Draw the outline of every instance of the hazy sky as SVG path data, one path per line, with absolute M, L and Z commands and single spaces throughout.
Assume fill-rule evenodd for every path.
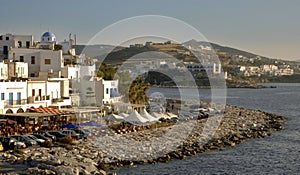
M 176 18 L 185 22 L 194 27 L 204 35 L 209 41 L 253 52 L 265 56 L 286 59 L 300 59 L 300 54 L 299 50 L 300 42 L 300 0 L 272 0 L 268 1 L 256 0 L 208 0 L 204 1 L 198 0 L 128 0 L 111 0 L 107 1 L 95 0 L 53 0 L 49 1 L 31 0 L 2 0 L 0 8 L 0 34 L 10 33 L 19 34 L 34 34 L 35 40 L 39 40 L 42 33 L 48 30 L 54 33 L 59 41 L 68 38 L 69 33 L 77 34 L 78 43 L 86 43 L 97 33 L 109 25 L 123 19 L 140 15 L 162 15 Z M 112 45 L 114 40 L 112 36 Z

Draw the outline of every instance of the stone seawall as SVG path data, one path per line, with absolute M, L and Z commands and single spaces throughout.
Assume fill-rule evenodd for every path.
M 212 137 L 208 138 L 208 142 L 205 142 L 207 138 L 203 137 L 203 129 L 208 119 L 203 119 L 197 120 L 197 123 L 194 127 L 188 138 L 184 141 L 174 150 L 157 158 L 148 160 L 121 160 L 117 158 L 112 162 L 99 162 L 99 168 L 104 169 L 113 169 L 124 166 L 133 166 L 137 164 L 144 164 L 149 163 L 153 164 L 157 162 L 166 162 L 175 159 L 183 159 L 188 156 L 192 156 L 198 153 L 202 153 L 207 151 L 223 149 L 227 147 L 233 147 L 240 143 L 253 138 L 261 138 L 270 136 L 273 131 L 282 130 L 286 121 L 285 117 L 280 116 L 260 111 L 252 110 L 234 106 L 227 105 L 226 107 L 224 116 L 221 118 L 221 122 L 218 128 Z M 126 133 L 122 135 L 128 138 L 132 138 L 139 141 L 162 136 L 163 134 L 167 133 L 170 127 L 163 127 L 161 128 L 136 132 Z M 181 130 L 185 129 L 183 124 Z M 201 144 L 202 140 L 205 144 Z
M 281 116 L 234 106 L 227 105 L 223 117 L 219 118 L 220 124 L 215 133 L 207 139 L 203 134 L 204 129 L 209 119 L 204 119 L 194 120 L 195 124 L 192 129 L 187 138 L 171 151 L 164 154 L 159 154 L 160 148 L 170 140 L 180 136 L 183 133 L 177 132 L 165 137 L 166 142 L 159 143 L 157 151 L 158 156 L 148 159 L 140 159 L 138 156 L 131 159 L 123 159 L 121 155 L 112 148 L 117 145 L 105 140 L 106 137 L 101 137 L 101 147 L 96 145 L 96 140 L 78 141 L 67 147 L 55 147 L 45 148 L 41 147 L 35 148 L 28 148 L 21 153 L 14 151 L 0 153 L 0 173 L 6 173 L 2 171 L 5 167 L 10 173 L 14 174 L 14 172 L 32 174 L 109 174 L 104 171 L 125 166 L 133 166 L 139 164 L 144 164 L 170 161 L 173 159 L 184 159 L 189 156 L 208 151 L 223 149 L 227 147 L 233 147 L 240 143 L 253 138 L 261 138 L 270 136 L 273 131 L 282 130 L 287 118 Z M 147 140 L 156 139 L 166 135 L 172 126 L 169 124 L 158 127 L 145 127 L 134 132 L 129 132 L 115 133 L 111 131 L 109 137 L 117 141 L 121 138 L 133 139 L 137 142 Z M 186 130 L 186 122 L 175 124 L 181 132 Z M 130 155 L 136 154 L 137 150 L 133 150 L 132 154 L 129 150 L 125 150 Z M 144 153 L 142 148 L 139 152 Z M 125 142 L 123 147 L 127 148 Z M 218 115 L 210 117 L 218 117 Z M 15 171 L 13 167 L 17 167 Z

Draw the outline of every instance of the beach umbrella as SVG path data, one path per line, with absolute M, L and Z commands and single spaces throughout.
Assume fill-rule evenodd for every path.
M 102 118 L 105 120 L 105 119 L 112 120 L 124 120 L 124 117 L 123 117 L 119 115 L 113 114 L 111 114 Z
M 148 120 L 143 117 L 135 110 L 127 117 L 123 119 L 125 119 L 125 121 L 126 121 L 133 124 L 138 125 L 148 122 Z
M 149 120 L 149 122 L 154 122 L 158 121 L 158 118 L 156 118 L 150 115 L 146 110 L 147 109 L 143 109 L 141 113 L 140 113 L 142 117 L 143 117 Z
M 130 115 L 125 113 L 121 113 L 118 115 L 124 118 L 128 117 Z
M 99 127 L 103 126 L 95 122 L 89 121 L 87 122 L 85 122 L 80 125 L 87 126 L 91 126 Z
M 62 124 L 61 128 L 65 128 L 72 129 L 81 128 L 81 126 L 74 124 L 71 123 L 63 125 Z

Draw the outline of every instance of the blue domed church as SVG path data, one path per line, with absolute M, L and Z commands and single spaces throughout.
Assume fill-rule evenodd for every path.
M 48 31 L 49 32 L 45 32 L 41 37 L 41 42 L 56 42 L 56 37 L 53 33 Z

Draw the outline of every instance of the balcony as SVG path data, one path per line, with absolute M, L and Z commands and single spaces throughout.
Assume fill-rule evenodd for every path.
M 50 95 L 47 95 L 43 96 L 32 96 L 28 97 L 28 103 L 32 103 L 42 101 L 50 100 Z
M 27 99 L 23 99 L 21 100 L 8 100 L 4 101 L 4 105 L 6 108 L 11 107 L 15 107 L 27 104 Z

